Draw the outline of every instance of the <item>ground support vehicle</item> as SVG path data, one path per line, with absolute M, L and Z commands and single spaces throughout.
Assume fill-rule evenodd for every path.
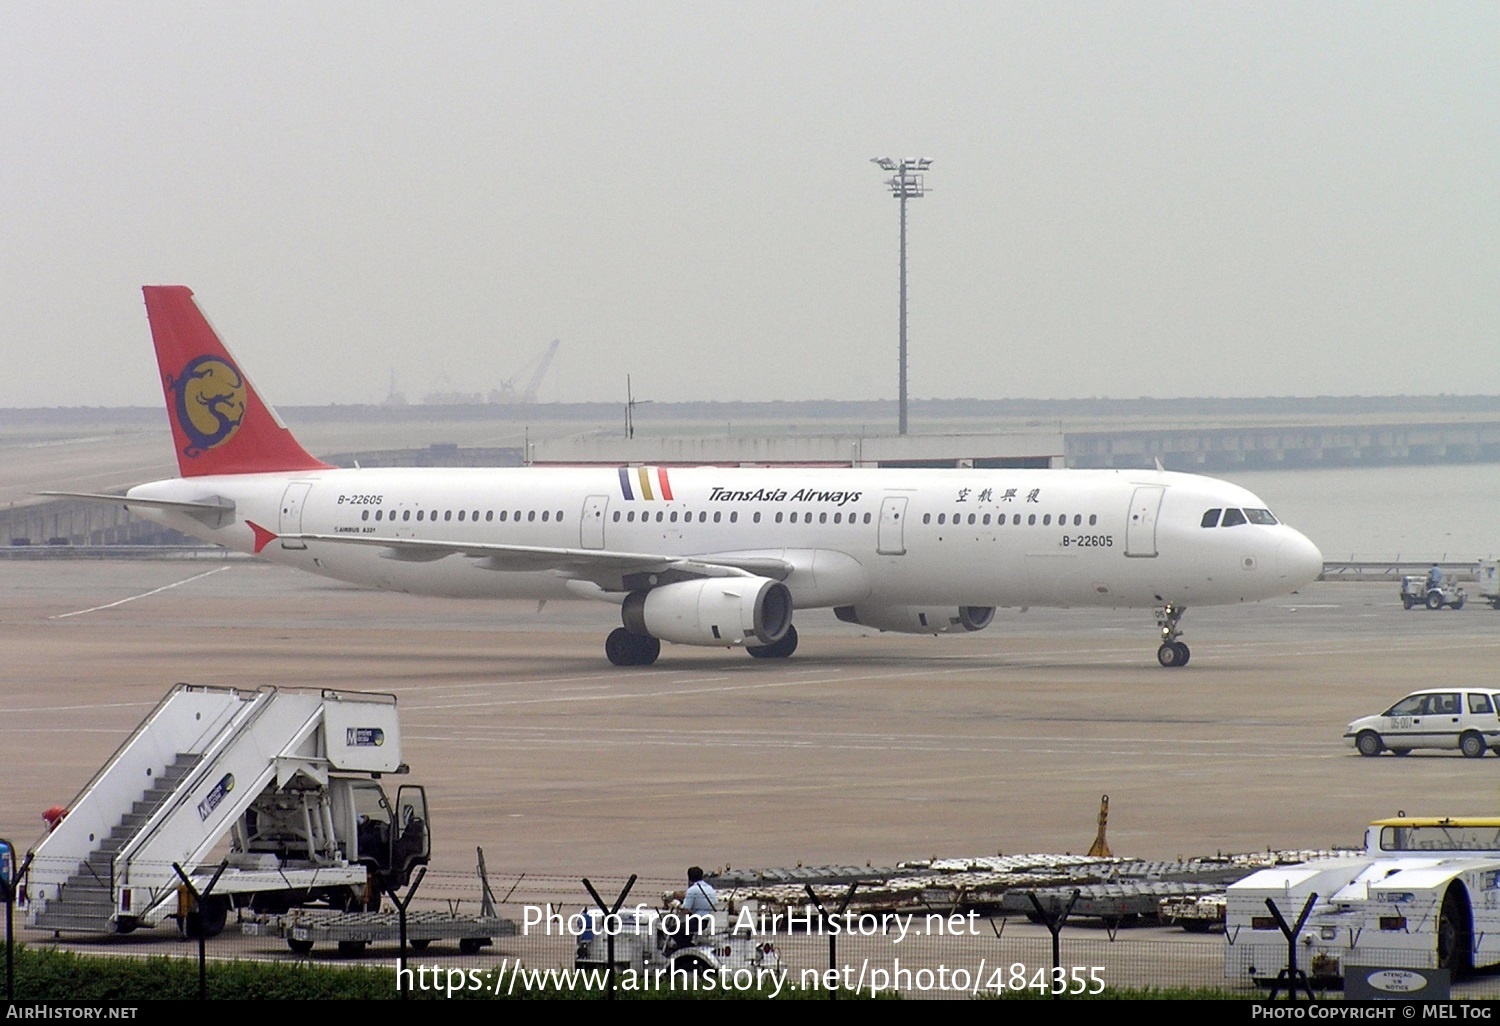
M 1367 830 L 1365 851 L 1261 870 L 1227 887 L 1225 977 L 1272 982 L 1288 963 L 1288 942 L 1266 903 L 1269 897 L 1288 924 L 1295 924 L 1310 896 L 1317 897 L 1296 942 L 1298 969 L 1315 979 L 1341 979 L 1346 966 L 1449 970 L 1453 975 L 1500 964 L 1500 817 L 1476 818 L 1400 817 L 1373 822 Z
M 1477 571 L 1477 584 L 1476 589 L 1481 599 L 1488 602 L 1495 609 L 1500 609 L 1500 560 L 1486 559 L 1479 563 Z
M 125 933 L 173 919 L 190 935 L 211 936 L 221 931 L 233 908 L 276 914 L 311 903 L 339 909 L 377 909 L 381 892 L 408 884 L 412 872 L 428 860 L 430 844 L 425 797 L 421 787 L 401 786 L 392 804 L 378 781 L 383 775 L 405 773 L 394 695 L 266 687 L 253 691 L 180 684 L 165 697 L 77 797 L 49 834 L 37 845 L 26 882 L 30 926 L 62 932 Z M 207 896 L 196 905 L 191 890 Z
M 769 940 L 731 929 L 729 913 L 722 911 L 692 917 L 694 922 L 707 923 L 702 917 L 712 918 L 713 931 L 681 934 L 674 927 L 690 915 L 679 908 L 662 910 L 639 907 L 622 909 L 613 919 L 596 907 L 583 912 L 586 929 L 579 935 L 574 966 L 583 969 L 609 968 L 609 944 L 613 933 L 613 968 L 647 974 L 681 971 L 696 975 L 709 970 L 720 974 L 754 974 L 755 979 L 778 980 L 787 973 L 776 947 Z
M 1423 606 L 1428 609 L 1437 610 L 1446 607 L 1457 610 L 1462 608 L 1466 600 L 1464 589 L 1458 585 L 1446 583 L 1434 584 L 1425 575 L 1409 575 L 1402 578 L 1401 595 L 1403 606 L 1409 610 L 1417 606 Z

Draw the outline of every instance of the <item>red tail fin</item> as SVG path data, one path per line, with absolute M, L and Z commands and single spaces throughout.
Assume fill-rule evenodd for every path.
M 305 452 L 270 406 L 263 402 L 193 300 L 191 290 L 183 286 L 147 286 L 143 289 L 181 474 L 185 477 L 209 475 L 325 469 L 329 466 Z

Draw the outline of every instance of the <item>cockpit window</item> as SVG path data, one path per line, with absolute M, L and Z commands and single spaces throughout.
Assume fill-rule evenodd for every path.
M 1278 522 L 1268 509 L 1259 509 L 1245 508 L 1244 513 L 1250 523 L 1258 525 L 1268 526 L 1277 524 Z
M 1204 528 L 1212 528 L 1218 526 L 1220 516 L 1223 511 L 1219 508 L 1214 508 L 1206 511 L 1202 517 L 1201 526 Z
M 1245 514 L 1240 510 L 1236 508 L 1230 508 L 1225 510 L 1221 526 L 1225 527 L 1229 527 L 1241 525 L 1247 522 Z

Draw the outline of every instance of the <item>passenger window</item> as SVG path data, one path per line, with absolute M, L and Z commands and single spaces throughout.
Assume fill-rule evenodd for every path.
M 656 513 L 655 519 L 657 523 L 663 522 L 664 518 L 664 514 L 661 510 Z
M 968 522 L 971 526 L 976 523 L 976 515 L 972 513 L 968 514 Z
M 1027 520 L 1028 526 L 1034 526 L 1036 522 L 1036 514 L 1029 514 Z
M 549 519 L 549 511 L 543 510 L 541 516 L 542 522 L 547 522 Z
M 403 510 L 402 513 L 402 518 L 403 522 L 410 521 L 411 515 L 411 510 Z
M 863 517 L 863 522 L 867 525 L 871 523 L 871 513 L 866 512 Z
M 721 522 L 721 518 L 722 514 L 721 511 L 715 511 L 713 515 L 713 522 L 717 524 Z
M 465 520 L 465 511 L 461 510 L 458 513 L 458 519 L 461 523 Z
M 705 523 L 707 519 L 707 511 L 700 511 L 698 518 L 698 523 Z M 717 514 L 716 516 L 716 522 L 717 520 Z
M 1090 526 L 1096 525 L 1097 521 L 1097 515 L 1090 515 L 1088 522 Z
M 424 511 L 418 510 L 416 514 L 416 518 L 418 522 L 422 522 L 424 519 Z
M 619 510 L 614 511 L 612 516 L 613 522 L 620 522 L 621 515 Z
M 819 524 L 827 524 L 827 512 L 819 513 Z
M 983 515 L 983 525 L 990 525 L 991 521 L 991 514 L 987 513 Z
M 775 516 L 775 523 L 783 523 L 783 512 L 777 512 Z
M 1075 514 L 1073 518 L 1073 522 L 1074 526 L 1081 526 L 1081 515 Z
M 452 520 L 452 510 L 445 510 L 443 518 L 446 523 Z
M 527 511 L 527 522 L 534 522 L 536 518 L 536 511 Z
M 554 519 L 556 522 L 560 522 L 564 519 L 563 515 L 563 511 L 559 510 L 554 514 Z
M 1201 525 L 1204 528 L 1213 528 L 1218 526 L 1220 517 L 1222 512 L 1222 508 L 1214 508 L 1206 511 L 1203 515 Z
M 936 522 L 940 525 L 944 525 L 946 520 L 946 514 L 939 514 Z
M 370 518 L 370 509 L 366 509 L 362 511 L 362 515 L 361 519 L 367 522 Z
M 383 510 L 377 509 L 375 513 L 375 520 L 380 522 L 383 518 Z
M 794 524 L 798 522 L 798 513 L 794 511 L 790 513 L 789 519 L 790 523 Z
M 1225 510 L 1221 525 L 1223 527 L 1229 527 L 1241 525 L 1247 522 L 1244 514 L 1240 509 L 1230 508 Z
M 842 523 L 842 516 L 841 512 L 835 512 L 833 521 L 836 525 Z
M 1485 714 L 1492 713 L 1494 709 L 1493 705 L 1488 695 L 1481 693 L 1469 693 L 1470 712 L 1477 714 Z
M 627 518 L 626 516 L 627 523 L 633 523 L 635 520 L 635 510 L 627 511 Z
M 1052 515 L 1048 514 L 1043 516 L 1043 525 L 1048 527 L 1051 523 L 1051 516 Z
M 670 523 L 676 523 L 678 519 L 678 513 L 674 510 L 670 515 Z

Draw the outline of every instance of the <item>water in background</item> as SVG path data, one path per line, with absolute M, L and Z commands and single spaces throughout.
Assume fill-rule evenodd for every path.
M 1216 475 L 1257 493 L 1279 519 L 1303 532 L 1319 546 L 1326 560 L 1476 560 L 1500 553 L 1500 464 L 1469 464 L 1228 472 Z

